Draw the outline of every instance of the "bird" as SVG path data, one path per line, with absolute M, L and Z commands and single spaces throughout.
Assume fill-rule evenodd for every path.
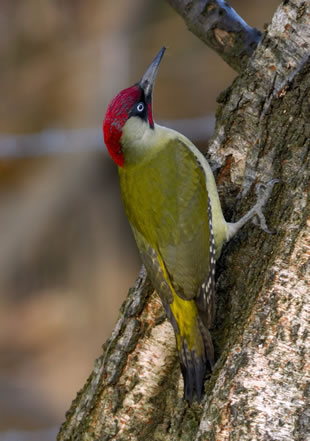
M 166 48 L 162 47 L 138 83 L 119 92 L 109 104 L 103 122 L 104 141 L 108 151 L 118 168 L 122 201 L 143 263 L 153 286 L 160 298 L 167 316 L 173 327 L 184 385 L 184 399 L 188 402 L 201 401 L 204 391 L 205 376 L 212 371 L 215 363 L 214 348 L 210 332 L 215 316 L 215 265 L 224 244 L 233 237 L 246 222 L 255 217 L 263 230 L 269 233 L 263 211 L 276 179 L 260 186 L 257 201 L 253 208 L 236 223 L 226 222 L 222 210 L 213 173 L 205 157 L 189 139 L 176 131 L 156 124 L 153 119 L 152 98 L 156 75 Z

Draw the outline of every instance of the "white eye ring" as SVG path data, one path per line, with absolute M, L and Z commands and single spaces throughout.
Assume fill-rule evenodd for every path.
M 144 109 L 144 105 L 141 101 L 137 106 L 137 110 L 138 112 L 142 112 Z

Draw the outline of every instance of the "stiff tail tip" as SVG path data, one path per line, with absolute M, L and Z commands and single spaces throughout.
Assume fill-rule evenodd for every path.
M 194 401 L 196 396 L 198 402 L 200 402 L 204 393 L 204 381 L 207 373 L 212 371 L 214 364 L 214 352 L 211 337 L 208 331 L 205 328 L 203 333 L 202 332 L 204 346 L 199 352 L 194 348 L 190 350 L 185 339 L 183 339 L 182 348 L 179 354 L 180 358 L 181 371 L 183 376 L 184 384 L 184 399 L 190 403 Z

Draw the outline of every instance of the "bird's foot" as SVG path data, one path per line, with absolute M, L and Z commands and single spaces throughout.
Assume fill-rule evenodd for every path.
M 257 201 L 253 208 L 248 211 L 240 220 L 234 223 L 227 223 L 228 228 L 227 241 L 231 239 L 249 220 L 251 220 L 268 234 L 275 234 L 271 231 L 268 228 L 265 217 L 263 213 L 263 210 L 267 202 L 271 195 L 273 188 L 276 183 L 281 182 L 277 179 L 273 179 L 267 183 L 258 185 L 256 191 L 257 197 Z
M 269 230 L 267 225 L 265 217 L 263 213 L 264 208 L 271 195 L 273 188 L 275 184 L 281 181 L 278 179 L 273 179 L 265 184 L 259 184 L 256 189 L 257 201 L 251 211 L 253 210 L 253 223 L 258 226 L 264 231 L 269 234 L 273 234 L 276 232 Z

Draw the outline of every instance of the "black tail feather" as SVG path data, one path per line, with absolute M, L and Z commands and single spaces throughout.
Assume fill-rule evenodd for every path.
M 201 333 L 204 345 L 200 355 L 198 355 L 195 349 L 191 350 L 188 347 L 186 339 L 183 339 L 182 346 L 182 350 L 180 354 L 180 359 L 181 369 L 184 381 L 184 399 L 192 403 L 196 397 L 198 402 L 200 402 L 204 392 L 204 381 L 206 374 L 212 370 L 214 364 L 212 340 L 208 330 L 205 329 L 202 324 L 203 330 Z

